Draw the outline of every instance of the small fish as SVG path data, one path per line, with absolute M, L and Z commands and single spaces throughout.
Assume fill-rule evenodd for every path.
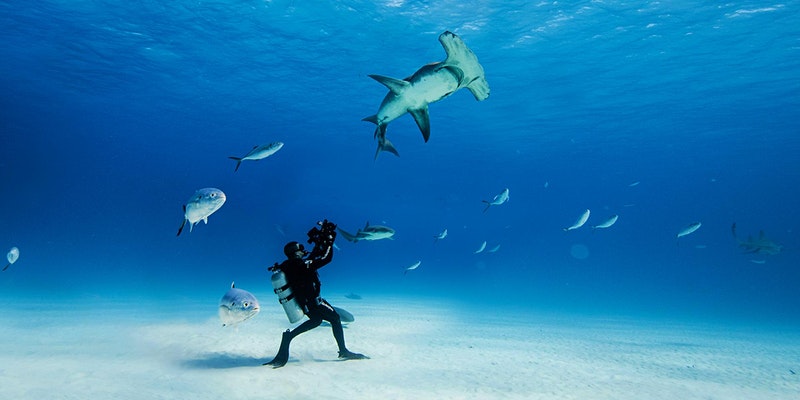
M 676 238 L 679 238 L 690 234 L 694 232 L 700 228 L 702 224 L 699 222 L 695 222 L 690 224 L 686 227 L 677 233 Z
M 286 234 L 283 227 L 279 224 L 274 224 L 274 226 L 277 232 L 281 234 L 281 236 L 286 237 Z
M 448 230 L 446 229 L 445 228 L 442 232 L 437 235 L 434 236 L 436 242 L 439 240 L 446 238 L 448 234 Z
M 490 201 L 482 200 L 482 202 L 487 203 L 487 205 L 483 212 L 486 212 L 492 205 L 499 205 L 503 204 L 509 200 L 509 189 L 507 188 L 497 195 Z
M 547 189 L 549 186 L 549 181 L 546 181 L 544 184 L 544 188 Z
M 421 264 L 421 261 L 417 261 L 412 265 L 406 268 L 404 272 L 404 276 L 408 271 L 410 271 L 417 269 Z
M 226 202 L 226 196 L 221 190 L 214 188 L 205 188 L 197 190 L 183 207 L 185 218 L 180 227 L 176 236 L 180 235 L 187 221 L 190 223 L 190 233 L 195 225 L 201 220 L 207 224 L 209 216 L 219 209 Z
M 615 224 L 618 218 L 618 215 L 614 215 L 605 221 L 600 224 L 590 227 L 593 229 L 591 230 L 608 228 Z
M 752 259 L 749 261 L 756 264 L 765 264 L 766 262 L 766 260 Z
M 19 250 L 17 247 L 13 247 L 8 251 L 7 256 L 8 264 L 1 270 L 4 271 L 7 269 L 18 260 L 19 256 Z
M 483 252 L 486 247 L 487 243 L 485 240 L 480 246 L 479 249 L 474 252 L 474 254 L 477 254 Z
M 227 157 L 236 161 L 235 173 L 239 168 L 241 163 L 248 160 L 257 161 L 268 157 L 274 154 L 281 149 L 285 144 L 279 141 L 264 145 L 257 145 L 252 148 L 245 156 L 241 157 L 235 157 L 233 156 Z
M 357 300 L 361 300 L 362 298 L 363 297 L 359 295 L 354 293 L 349 293 L 344 296 L 344 297 L 350 299 Z
M 573 225 L 569 227 L 565 228 L 563 228 L 564 231 L 568 231 L 577 229 L 581 227 L 585 224 L 588 219 L 590 215 L 590 210 L 586 209 L 579 217 Z
M 497 245 L 491 248 L 488 252 L 493 253 L 497 252 L 501 246 L 500 244 Z
M 640 183 L 640 181 L 636 181 L 631 183 L 627 186 L 631 187 L 634 187 L 639 185 Z
M 232 282 L 230 290 L 221 298 L 218 312 L 221 320 L 224 326 L 229 326 L 237 324 L 254 317 L 260 310 L 259 302 L 254 295 L 247 291 L 241 289 L 235 288 L 235 284 Z

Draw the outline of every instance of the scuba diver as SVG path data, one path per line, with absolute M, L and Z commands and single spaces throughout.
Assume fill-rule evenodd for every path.
M 278 353 L 272 360 L 264 364 L 279 368 L 284 366 L 288 361 L 290 341 L 297 336 L 319 326 L 323 320 L 330 323 L 334 337 L 339 348 L 338 357 L 343 360 L 368 359 L 365 355 L 351 352 L 346 348 L 342 325 L 340 317 L 331 304 L 319 296 L 321 285 L 317 270 L 328 264 L 332 260 L 333 250 L 332 246 L 336 236 L 336 225 L 328 221 L 318 222 L 320 228 L 314 227 L 308 232 L 308 243 L 313 243 L 314 247 L 310 253 L 305 250 L 303 245 L 293 241 L 286 244 L 284 250 L 287 260 L 268 269 L 273 272 L 273 285 L 291 322 L 295 322 L 305 314 L 309 319 L 292 330 L 287 329 L 283 334 Z

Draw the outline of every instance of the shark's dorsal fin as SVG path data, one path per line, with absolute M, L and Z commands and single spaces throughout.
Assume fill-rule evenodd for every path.
M 411 84 L 407 81 L 378 75 L 369 75 L 369 76 L 385 86 L 392 92 L 399 95 Z
M 428 111 L 428 107 L 426 105 L 425 107 L 418 109 L 407 111 L 412 115 L 420 130 L 426 143 L 429 140 L 430 134 L 430 123 Z
M 235 281 L 232 281 L 231 288 L 234 288 L 235 286 Z

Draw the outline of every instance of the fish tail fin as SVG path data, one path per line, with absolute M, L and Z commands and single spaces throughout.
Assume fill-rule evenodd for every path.
M 242 158 L 230 156 L 229 158 L 234 160 L 237 161 L 236 167 L 235 168 L 235 172 L 238 171 L 239 168 L 241 164 L 242 160 Z
M 187 220 L 185 218 L 180 226 L 178 231 L 176 237 L 181 235 L 179 234 L 181 234 Z
M 339 232 L 346 240 L 354 243 L 358 241 L 356 235 L 354 235 L 346 231 L 341 228 L 337 227 L 337 229 Z
M 483 210 L 484 214 L 491 206 L 491 203 L 489 201 L 483 200 L 482 201 L 482 202 L 487 204 L 485 209 Z
M 6 265 L 2 270 L 2 271 L 6 271 L 9 267 L 11 265 L 10 263 Z

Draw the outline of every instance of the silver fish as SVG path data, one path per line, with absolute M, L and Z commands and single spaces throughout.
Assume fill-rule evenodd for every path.
M 484 240 L 478 249 L 479 250 L 474 251 L 474 254 L 477 254 L 483 252 L 487 245 L 487 242 L 485 241 Z
M 435 240 L 435 242 L 442 239 L 446 238 L 448 234 L 448 230 L 446 229 L 445 228 L 442 232 L 434 236 Z
M 699 229 L 702 225 L 700 222 L 695 222 L 690 224 L 686 227 L 681 230 L 677 233 L 676 238 L 679 238 L 690 234 L 694 232 Z
M 610 227 L 616 223 L 618 218 L 618 215 L 614 215 L 608 219 L 600 224 L 590 227 L 593 229 L 591 230 L 608 228 Z
M 224 326 L 229 326 L 237 324 L 254 317 L 260 310 L 259 302 L 253 294 L 244 290 L 236 288 L 234 283 L 231 283 L 231 289 L 227 291 L 220 301 L 218 313 L 221 320 Z
M 195 225 L 201 220 L 207 224 L 209 216 L 218 210 L 226 202 L 226 196 L 221 190 L 214 188 L 205 188 L 197 190 L 183 207 L 185 217 L 180 227 L 176 236 L 180 235 L 187 221 L 190 223 L 190 233 Z
M 7 254 L 7 256 L 8 264 L 1 270 L 4 271 L 6 270 L 19 259 L 19 249 L 16 247 L 12 247 Z
M 238 157 L 230 156 L 229 158 L 237 161 L 235 172 L 238 170 L 242 161 L 246 161 L 250 160 L 255 161 L 263 159 L 268 157 L 274 154 L 284 146 L 284 142 L 279 142 L 275 142 L 263 145 L 258 145 L 253 147 L 246 155 L 242 157 Z
M 409 271 L 411 271 L 416 269 L 421 265 L 421 261 L 418 261 L 413 264 L 405 269 L 404 274 L 404 275 Z
M 581 227 L 585 224 L 588 219 L 590 215 L 590 210 L 586 209 L 578 218 L 574 224 L 573 225 L 569 227 L 563 228 L 564 231 L 568 231 L 577 229 Z
M 501 205 L 509 200 L 509 189 L 507 188 L 497 195 L 490 201 L 482 200 L 482 202 L 487 203 L 487 205 L 483 212 L 486 212 L 492 205 Z
M 498 251 L 501 246 L 502 245 L 498 244 L 487 251 L 490 253 L 494 253 Z

